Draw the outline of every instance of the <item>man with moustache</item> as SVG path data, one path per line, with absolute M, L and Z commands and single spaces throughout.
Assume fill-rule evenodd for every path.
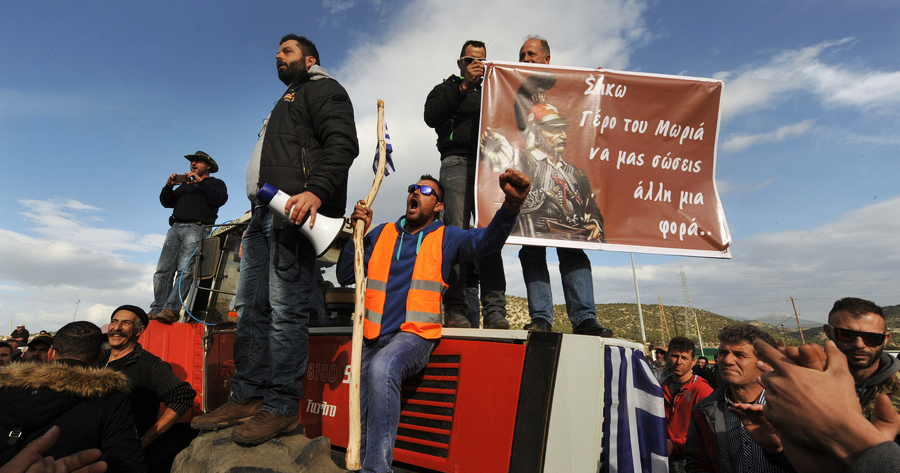
M 756 364 L 758 358 L 753 344 L 755 340 L 761 340 L 773 347 L 777 346 L 771 335 L 749 324 L 732 324 L 721 329 L 718 336 L 720 343 L 716 357 L 723 384 L 694 408 L 684 447 L 687 472 L 744 473 L 758 472 L 777 473 L 793 471 L 778 438 L 772 438 L 764 445 L 757 444 L 751 438 L 739 417 L 732 412 L 729 406 L 734 403 L 749 404 L 765 404 L 765 390 L 756 381 L 763 372 Z
M 486 46 L 482 41 L 469 40 L 464 43 L 456 63 L 459 69 L 459 75 L 454 74 L 433 88 L 426 98 L 424 109 L 424 119 L 427 125 L 435 130 L 438 136 L 436 145 L 441 155 L 440 179 L 447 190 L 443 217 L 446 224 L 466 229 L 474 215 L 475 191 L 475 178 L 481 99 L 481 85 L 485 67 L 483 61 L 486 57 Z M 481 300 L 484 328 L 508 329 L 505 292 L 506 282 L 501 255 L 497 253 L 482 256 L 474 262 L 464 263 L 454 268 L 450 276 L 450 285 L 444 297 L 446 326 L 459 328 L 478 327 L 477 320 L 467 319 L 468 308 L 465 297 L 467 264 L 477 264 L 481 290 Z
M 160 194 L 160 201 L 164 208 L 172 208 L 173 212 L 169 219 L 170 229 L 168 230 L 153 279 L 154 291 L 154 300 L 150 307 L 151 318 L 167 323 L 175 322 L 192 285 L 195 259 L 194 255 L 202 238 L 202 225 L 214 225 L 217 215 L 218 209 L 227 202 L 227 189 L 224 181 L 209 176 L 218 171 L 218 164 L 204 151 L 198 151 L 193 154 L 184 156 L 190 163 L 190 172 L 183 174 L 170 174 Z
M 127 376 L 131 390 L 129 397 L 136 426 L 150 471 L 169 471 L 175 455 L 188 445 L 193 438 L 192 431 L 176 426 L 177 421 L 193 404 L 196 393 L 189 383 L 177 378 L 173 373 L 170 365 L 155 355 L 143 349 L 138 340 L 150 321 L 143 309 L 132 305 L 123 305 L 113 311 L 108 330 L 108 340 L 111 351 L 101 359 L 100 365 L 122 372 Z M 166 406 L 164 412 L 160 415 L 160 401 Z
M 882 351 L 892 335 L 886 329 L 886 323 L 882 308 L 873 302 L 859 298 L 847 297 L 836 301 L 828 315 L 828 324 L 823 326 L 825 333 L 847 357 L 850 371 L 854 379 L 858 397 L 865 417 L 871 421 L 874 416 L 874 406 L 876 397 L 882 393 L 887 394 L 896 410 L 900 411 L 900 360 Z M 900 435 L 896 438 L 900 443 Z
M 243 238 L 243 251 L 234 305 L 239 317 L 234 342 L 235 372 L 231 380 L 231 394 L 228 402 L 211 413 L 192 419 L 192 427 L 201 430 L 213 430 L 240 423 L 232 432 L 232 439 L 240 445 L 256 445 L 299 426 L 300 401 L 308 357 L 308 325 L 310 314 L 310 295 L 316 280 L 316 254 L 311 242 L 298 231 L 307 218 L 313 227 L 317 214 L 338 218 L 345 214 L 349 167 L 359 152 L 352 104 L 346 90 L 322 67 L 316 45 L 307 38 L 291 34 L 282 38 L 275 58 L 279 78 L 287 87 L 263 125 L 247 171 L 247 194 L 253 207 L 251 220 Z M 292 196 L 285 205 L 288 221 L 276 216 L 256 198 L 257 190 L 267 183 Z
M 505 197 L 504 202 L 487 227 L 465 230 L 438 221 L 445 194 L 441 182 L 429 175 L 423 175 L 417 183 L 409 186 L 405 215 L 396 222 L 379 225 L 364 237 L 364 263 L 367 271 L 364 335 L 361 369 L 361 456 L 363 473 L 389 473 L 399 420 L 402 381 L 424 368 L 441 335 L 441 297 L 448 285 L 452 267 L 457 263 L 500 250 L 514 225 L 516 216 L 530 188 L 530 182 L 523 173 L 509 169 L 498 178 Z M 339 282 L 346 285 L 354 282 L 354 244 L 346 244 L 338 262 L 337 273 Z M 372 212 L 361 200 L 350 217 L 354 221 L 364 220 L 366 230 L 372 222 Z

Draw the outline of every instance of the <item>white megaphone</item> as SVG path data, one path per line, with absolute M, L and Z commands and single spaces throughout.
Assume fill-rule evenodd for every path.
M 344 245 L 352 238 L 352 227 L 347 217 L 335 218 L 317 214 L 314 228 L 310 228 L 308 215 L 300 227 L 300 231 L 312 244 L 318 259 L 334 263 L 336 262 Z M 287 201 L 291 196 L 278 189 L 270 184 L 265 183 L 257 193 L 257 199 L 264 204 L 273 212 L 286 220 L 285 207 Z

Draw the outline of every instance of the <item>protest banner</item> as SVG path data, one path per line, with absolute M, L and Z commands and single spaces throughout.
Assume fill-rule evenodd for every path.
M 476 226 L 486 226 L 504 198 L 496 183 L 499 174 L 508 167 L 520 169 L 533 178 L 532 190 L 525 202 L 508 243 L 676 255 L 730 258 L 730 235 L 715 184 L 716 150 L 722 81 L 709 79 L 496 61 L 487 63 L 482 98 L 476 206 Z

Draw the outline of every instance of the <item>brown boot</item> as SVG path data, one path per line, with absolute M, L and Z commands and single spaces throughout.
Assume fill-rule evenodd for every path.
M 149 318 L 153 319 L 151 320 L 156 320 L 162 323 L 166 324 L 170 324 L 174 323 L 179 316 L 172 311 L 168 310 L 162 310 L 154 316 Z
M 204 431 L 215 430 L 242 423 L 259 412 L 262 406 L 262 399 L 245 404 L 239 404 L 228 402 L 210 413 L 193 418 L 191 422 L 191 428 Z
M 299 425 L 299 414 L 291 416 L 280 416 L 267 411 L 261 410 L 248 421 L 236 427 L 232 432 L 232 439 L 236 444 L 247 446 L 260 444 L 280 434 L 293 431 Z

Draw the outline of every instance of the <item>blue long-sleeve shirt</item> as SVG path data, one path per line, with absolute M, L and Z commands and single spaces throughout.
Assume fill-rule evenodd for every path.
M 405 319 L 406 303 L 411 283 L 413 270 L 420 244 L 426 235 L 445 225 L 439 219 L 413 235 L 404 230 L 405 216 L 390 225 L 395 225 L 399 234 L 392 253 L 393 255 L 387 285 L 384 312 L 382 318 L 381 334 L 389 334 L 397 331 Z M 449 278 L 450 270 L 455 264 L 496 252 L 501 250 L 516 221 L 516 215 L 500 207 L 487 227 L 464 230 L 454 226 L 446 226 L 442 247 L 443 257 L 441 272 L 445 281 Z M 344 285 L 353 284 L 355 280 L 353 264 L 355 248 L 352 239 L 344 248 L 339 258 L 336 269 L 338 281 Z M 373 248 L 383 229 L 386 224 L 381 224 L 364 236 L 364 262 L 366 273 Z

